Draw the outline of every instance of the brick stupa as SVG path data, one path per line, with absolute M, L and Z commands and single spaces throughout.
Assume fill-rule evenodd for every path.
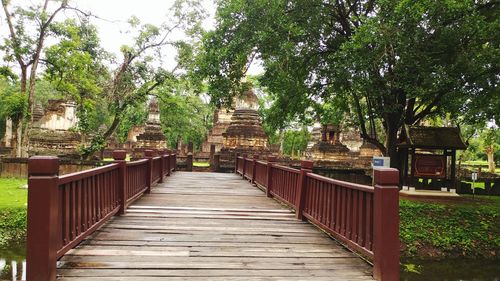
M 208 157 L 210 153 L 210 146 L 213 145 L 215 146 L 215 152 L 220 152 L 221 148 L 223 147 L 223 143 L 224 139 L 223 134 L 231 124 L 231 120 L 234 110 L 229 109 L 225 108 L 215 109 L 213 120 L 213 126 L 208 135 L 206 140 L 202 143 L 202 154 Z
M 144 128 L 144 132 L 136 136 L 137 141 L 134 145 L 135 157 L 139 156 L 142 152 L 147 149 L 163 149 L 167 147 L 167 143 L 165 135 L 163 134 L 160 122 L 160 113 L 158 103 L 156 98 L 152 98 L 149 103 L 149 109 L 148 118 Z
M 268 145 L 268 138 L 262 126 L 262 122 L 257 110 L 258 110 L 258 99 L 253 90 L 249 89 L 236 99 L 235 104 L 235 109 L 232 115 L 230 124 L 222 135 L 223 137 L 223 145 L 221 151 L 221 162 L 232 162 L 225 165 L 232 165 L 235 153 L 252 155 L 257 154 L 261 156 L 271 154 Z

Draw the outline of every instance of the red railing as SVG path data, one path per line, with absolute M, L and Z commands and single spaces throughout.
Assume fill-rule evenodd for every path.
M 64 253 L 75 246 L 91 233 L 107 219 L 117 213 L 119 209 L 119 199 L 118 195 L 119 181 L 119 164 L 112 164 L 110 165 L 81 172 L 66 175 L 59 177 L 57 184 L 56 192 L 58 197 L 55 203 L 59 211 L 57 221 L 59 237 L 57 240 L 57 258 L 61 257 Z
M 373 243 L 373 199 L 374 187 L 350 183 L 336 180 L 317 175 L 309 172 L 306 177 L 306 183 L 303 216 L 321 227 L 331 233 L 355 250 L 372 259 L 373 255 L 372 247 Z
M 254 182 L 258 185 L 264 187 L 267 185 L 267 163 L 263 161 L 256 161 L 255 166 L 255 180 Z
M 126 206 L 132 202 L 143 194 L 149 188 L 148 182 L 149 170 L 148 172 L 149 159 L 143 159 L 137 161 L 126 163 L 126 173 L 125 194 Z
M 276 197 L 290 206 L 294 206 L 296 200 L 298 189 L 299 188 L 298 183 L 300 172 L 299 170 L 294 169 L 284 166 L 274 165 L 271 167 L 272 171 L 272 180 L 271 178 L 272 189 L 269 191 L 272 196 Z
M 372 260 L 374 265 L 374 277 L 378 280 L 399 280 L 399 173 L 397 169 L 374 169 L 374 186 L 361 185 L 328 178 L 312 173 L 313 161 L 302 161 L 302 169 L 298 170 L 275 164 L 275 157 L 269 157 L 267 162 L 251 160 L 244 156 L 238 158 L 236 172 L 265 189 L 268 197 L 274 197 L 278 200 L 290 206 L 295 210 L 297 218 L 310 221 L 342 242 L 351 249 Z
M 243 176 L 248 179 L 251 180 L 253 175 L 253 160 L 251 159 L 244 159 L 245 162 L 244 167 L 245 167 Z
M 132 162 L 125 162 L 126 151 L 115 151 L 113 155 L 116 163 L 85 171 L 59 176 L 59 161 L 58 157 L 40 156 L 30 157 L 28 164 L 28 195 L 27 272 L 27 280 L 56 280 L 56 261 L 69 250 L 74 247 L 117 213 L 124 214 L 127 205 L 144 193 L 148 192 L 152 183 L 151 179 L 159 176 L 153 171 L 154 163 L 163 163 L 165 158 L 175 159 L 175 155 L 162 155 L 154 159 L 150 158 Z M 160 172 L 161 181 L 164 174 L 162 169 L 154 169 Z M 146 150 L 146 155 L 151 154 L 151 151 Z
M 162 157 L 154 157 L 152 160 L 152 183 L 154 184 L 159 183 L 163 176 Z
M 243 174 L 244 165 L 244 161 L 243 157 L 236 157 L 236 172 L 240 174 Z
M 169 158 L 170 158 L 170 166 L 169 166 L 171 173 L 173 170 L 174 172 L 176 168 L 177 158 L 177 154 L 171 154 Z

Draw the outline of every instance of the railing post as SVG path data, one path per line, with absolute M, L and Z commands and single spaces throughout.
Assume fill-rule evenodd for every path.
M 235 169 L 234 171 L 237 175 L 238 173 L 238 168 L 239 158 L 238 160 L 239 154 L 237 153 L 235 153 Z
M 374 257 L 374 264 L 373 275 L 376 280 L 391 281 L 395 281 L 399 280 L 399 276 L 400 268 L 399 263 L 400 251 L 399 228 L 399 170 L 392 168 L 374 168 L 374 217 L 373 221 L 374 225 L 374 243 L 373 247 Z
M 299 179 L 298 184 L 298 188 L 296 202 L 296 215 L 297 219 L 301 219 L 302 220 L 304 219 L 303 215 L 303 211 L 305 203 L 306 191 L 307 177 L 307 173 L 311 173 L 313 168 L 313 161 L 306 160 L 302 160 L 301 163 L 301 167 Z
M 187 171 L 192 171 L 193 169 L 193 154 L 190 152 L 188 152 L 186 160 L 186 166 Z
M 256 168 L 257 160 L 259 159 L 259 155 L 253 155 L 253 161 L 252 165 L 253 165 L 251 181 L 252 184 L 255 184 L 256 172 Z
M 118 197 L 120 201 L 120 205 L 119 214 L 122 215 L 126 213 L 127 192 L 126 191 L 127 180 L 126 171 L 127 167 L 126 166 L 126 158 L 127 152 L 124 150 L 114 150 L 112 154 L 113 155 L 114 163 L 118 163 L 119 165 L 119 184 L 118 193 L 119 191 Z
M 210 146 L 209 163 L 211 167 L 214 163 L 214 160 L 215 151 L 216 149 L 215 144 L 211 144 Z
M 242 157 L 243 157 L 242 161 L 243 159 L 243 164 L 242 175 L 243 179 L 245 178 L 246 166 L 246 162 L 247 154 L 243 154 Z
M 213 162 L 213 170 L 214 172 L 218 172 L 220 168 L 220 155 L 219 153 L 215 153 L 213 159 L 214 159 Z
M 59 160 L 57 157 L 45 156 L 34 156 L 29 159 L 28 164 L 28 188 L 27 241 L 27 280 L 34 281 L 49 281 L 56 280 L 56 270 L 58 243 L 60 236 L 60 226 L 58 222 L 58 184 Z
M 145 191 L 145 193 L 150 193 L 151 191 L 152 182 L 153 172 L 153 150 L 144 150 L 144 155 L 147 160 L 148 158 L 147 171 L 147 188 Z
M 177 151 L 174 151 L 173 160 L 173 171 L 176 171 L 177 169 Z
M 160 178 L 158 182 L 159 183 L 163 183 L 164 181 L 164 179 L 163 179 L 165 175 L 164 174 L 164 161 L 165 155 L 164 157 L 164 152 L 163 150 L 159 150 L 158 153 L 160 157 Z
M 267 182 L 266 193 L 267 197 L 271 198 L 272 196 L 271 192 L 272 188 L 272 184 L 273 168 L 273 162 L 276 162 L 276 157 L 274 156 L 268 156 L 267 161 Z
M 169 150 L 165 150 L 166 156 L 167 173 L 166 176 L 170 176 L 171 174 L 171 156 L 172 158 L 171 151 Z

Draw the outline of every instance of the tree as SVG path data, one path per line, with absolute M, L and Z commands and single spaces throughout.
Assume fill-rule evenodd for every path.
M 82 133 L 83 137 L 97 131 L 100 125 L 106 122 L 107 114 L 105 114 L 107 103 L 103 94 L 103 87 L 110 77 L 107 69 L 104 65 L 104 61 L 110 56 L 101 47 L 96 27 L 90 24 L 87 18 L 83 18 L 78 22 L 72 18 L 59 23 L 55 23 L 51 28 L 52 35 L 60 40 L 58 43 L 51 46 L 46 49 L 43 61 L 46 65 L 46 69 L 43 77 L 50 81 L 57 91 L 66 98 L 74 100 L 77 104 L 77 115 L 79 119 L 77 130 Z
M 160 107 L 162 127 L 171 147 L 176 147 L 177 138 L 179 137 L 185 142 L 192 141 L 195 147 L 201 147 L 211 125 L 213 108 L 204 102 L 187 83 L 189 81 L 183 80 L 175 85 L 175 88 L 164 87 L 160 95 Z
M 347 101 L 351 116 L 359 126 L 362 137 L 375 145 L 386 155 L 391 157 L 393 166 L 398 167 L 397 138 L 403 125 L 418 124 L 427 117 L 448 112 L 455 117 L 459 114 L 469 114 L 485 119 L 497 119 L 499 101 L 497 93 L 499 56 L 495 49 L 499 42 L 495 30 L 499 28 L 497 3 L 465 1 L 404 1 L 392 0 L 370 1 L 255 1 L 233 0 L 220 3 L 217 14 L 218 24 L 216 30 L 206 35 L 204 42 L 204 59 L 200 69 L 201 75 L 208 77 L 210 93 L 214 98 L 223 101 L 240 91 L 240 79 L 245 73 L 249 58 L 258 57 L 263 61 L 265 72 L 261 81 L 275 97 L 276 108 L 285 116 L 304 113 L 317 102 L 340 100 Z M 375 136 L 367 129 L 366 122 L 373 128 L 380 123 L 384 131 Z
M 483 133 L 479 136 L 482 140 L 482 145 L 485 152 L 487 156 L 488 168 L 489 173 L 495 173 L 496 164 L 495 161 L 495 153 L 500 147 L 499 142 L 500 144 L 500 129 L 491 127 L 483 131 Z
M 132 45 L 125 45 L 121 47 L 122 58 L 121 62 L 112 72 L 111 79 L 104 88 L 104 94 L 106 98 L 111 118 L 111 122 L 105 131 L 98 134 L 93 139 L 89 148 L 85 149 L 84 157 L 89 157 L 94 151 L 105 143 L 109 137 L 113 135 L 123 119 L 128 108 L 141 104 L 145 104 L 149 95 L 159 95 L 158 89 L 165 84 L 175 84 L 178 78 L 182 75 L 181 64 L 169 70 L 155 64 L 155 58 L 161 60 L 162 48 L 168 45 L 177 48 L 180 54 L 185 54 L 189 44 L 173 39 L 173 33 L 180 30 L 188 33 L 195 32 L 199 27 L 199 23 L 203 18 L 201 9 L 198 1 L 187 1 L 177 0 L 171 8 L 172 21 L 159 27 L 149 24 L 143 24 L 134 16 L 129 21 L 131 31 L 135 33 L 135 40 Z
M 15 124 L 17 133 L 16 138 L 15 151 L 18 156 L 26 156 L 27 152 L 28 130 L 25 123 L 29 123 L 29 117 L 33 111 L 35 95 L 35 87 L 37 79 L 37 73 L 46 39 L 49 34 L 49 30 L 57 15 L 62 11 L 68 8 L 68 0 L 56 1 L 44 0 L 43 4 L 33 5 L 26 8 L 19 7 L 14 7 L 14 12 L 11 12 L 9 7 L 10 1 L 6 0 L 2 0 L 2 5 L 9 31 L 9 36 L 1 47 L 6 52 L 5 61 L 16 61 L 20 69 L 20 80 L 19 85 L 21 94 L 27 95 L 27 109 L 26 116 L 23 114 Z M 35 32 L 32 34 L 28 28 L 30 26 L 35 26 Z

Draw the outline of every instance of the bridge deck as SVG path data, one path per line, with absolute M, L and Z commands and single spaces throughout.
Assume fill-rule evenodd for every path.
M 296 220 L 293 213 L 273 200 L 267 198 L 263 192 L 234 174 L 177 172 L 164 183 L 152 188 L 152 193 L 144 196 L 131 206 L 126 215 L 114 218 L 77 247 L 66 254 L 58 263 L 58 280 L 239 280 L 371 280 L 372 267 L 310 224 Z

